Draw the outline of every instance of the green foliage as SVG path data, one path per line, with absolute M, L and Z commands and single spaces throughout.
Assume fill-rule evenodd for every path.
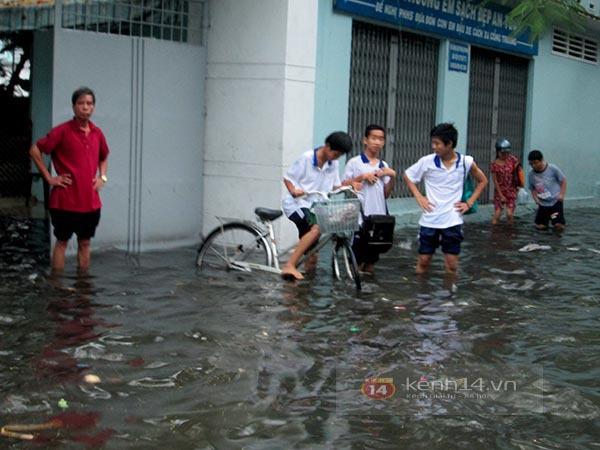
M 516 27 L 512 35 L 516 36 L 528 30 L 530 31 L 530 40 L 534 41 L 538 39 L 547 31 L 556 26 L 572 31 L 583 31 L 583 27 L 584 19 L 587 13 L 577 0 L 482 0 L 482 4 L 494 3 L 504 5 L 512 9 L 508 16 L 509 22 Z
M 31 58 L 31 39 L 22 33 L 17 33 L 13 34 L 4 34 L 0 35 L 0 97 L 6 97 L 21 96 L 31 90 L 31 83 L 29 78 L 24 79 L 20 77 L 21 72 L 29 62 Z M 17 53 L 19 58 L 14 58 Z

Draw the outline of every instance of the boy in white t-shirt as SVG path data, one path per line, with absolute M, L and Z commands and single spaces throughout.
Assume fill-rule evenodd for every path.
M 379 159 L 379 154 L 385 144 L 385 129 L 381 126 L 373 124 L 367 126 L 363 137 L 364 151 L 359 155 L 349 160 L 346 165 L 342 185 L 353 185 L 360 183 L 360 190 L 356 190 L 361 203 L 364 216 L 375 215 L 383 215 L 387 214 L 386 200 L 392 192 L 397 172 L 390 168 L 387 163 Z M 379 260 L 379 254 L 371 251 L 360 241 L 363 236 L 359 231 L 355 236 L 353 248 L 360 270 L 369 273 L 373 272 L 375 263 Z
M 462 155 L 455 151 L 458 133 L 453 124 L 443 123 L 435 126 L 430 133 L 432 149 L 434 153 L 423 157 L 404 172 L 404 179 L 423 212 L 419 222 L 419 254 L 416 272 L 423 273 L 428 270 L 435 250 L 440 244 L 445 255 L 445 269 L 447 273 L 454 274 L 458 273 L 458 262 L 463 233 L 462 228 L 463 216 L 472 206 L 488 183 L 487 177 L 478 167 L 471 156 Z M 468 202 L 461 202 L 465 177 L 468 172 L 477 182 L 477 187 Z M 421 181 L 425 182 L 426 196 L 422 195 L 416 185 Z
M 293 163 L 284 178 L 284 183 L 288 191 L 283 200 L 283 209 L 285 214 L 297 226 L 300 240 L 290 258 L 282 268 L 281 273 L 283 278 L 304 279 L 303 275 L 299 272 L 296 266 L 301 256 L 317 242 L 320 236 L 319 226 L 311 222 L 309 209 L 314 201 L 323 200 L 318 196 L 304 196 L 305 192 L 315 191 L 328 192 L 341 185 L 338 160 L 341 155 L 348 153 L 352 150 L 352 139 L 346 132 L 339 131 L 331 134 L 327 137 L 323 146 L 306 152 L 297 160 Z M 315 264 L 317 260 L 312 260 L 311 264 Z

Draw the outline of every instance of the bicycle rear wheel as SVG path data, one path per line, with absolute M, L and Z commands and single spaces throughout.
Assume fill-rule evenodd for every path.
M 357 290 L 361 291 L 361 283 L 359 271 L 355 256 L 353 252 L 348 238 L 338 236 L 333 245 L 333 252 L 332 265 L 334 276 L 339 280 L 349 279 L 354 282 Z
M 271 262 L 271 254 L 266 240 L 262 234 L 256 229 L 244 223 L 232 222 L 216 228 L 207 237 L 201 245 L 198 251 L 196 263 L 200 269 L 211 268 L 227 269 L 236 268 L 244 270 L 241 266 L 235 266 L 235 262 L 244 262 L 270 266 Z

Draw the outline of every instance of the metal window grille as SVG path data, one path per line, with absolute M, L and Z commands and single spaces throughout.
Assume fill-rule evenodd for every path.
M 397 99 L 396 104 L 395 139 L 392 148 L 392 155 L 387 153 L 388 162 L 399 174 L 413 164 L 420 158 L 432 152 L 429 134 L 435 124 L 436 114 L 438 70 L 439 60 L 439 40 L 428 37 L 402 32 L 400 38 L 400 45 L 398 57 Z M 412 194 L 405 183 L 396 182 L 392 197 L 411 197 Z
M 489 178 L 489 165 L 495 158 L 495 142 L 497 138 L 506 138 L 512 143 L 512 153 L 522 161 L 524 146 L 524 136 L 526 108 L 528 70 L 529 60 L 475 47 L 471 47 L 469 99 L 468 132 L 466 145 L 467 153 L 475 158 L 476 163 Z M 493 186 L 491 181 L 480 197 L 480 203 L 487 203 L 492 200 Z M 462 147 L 459 136 L 459 147 Z
M 150 38 L 202 45 L 202 23 L 205 0 L 62 0 L 62 28 L 111 34 Z M 55 4 L 42 4 L 44 0 L 38 0 L 40 5 L 0 8 L 0 31 L 13 31 L 51 28 L 54 24 Z
M 190 42 L 190 28 L 200 29 L 203 1 L 177 0 L 127 0 L 115 1 L 93 0 L 66 0 L 63 5 L 62 26 L 66 28 L 112 34 L 142 37 L 146 37 L 179 42 Z
M 354 21 L 353 26 L 349 110 L 349 131 L 355 143 L 355 153 L 362 151 L 362 140 L 365 127 L 373 122 L 386 128 L 386 144 L 382 157 L 398 174 L 430 151 L 429 132 L 435 121 L 439 51 L 439 40 L 406 32 Z M 391 197 L 406 197 L 412 195 L 404 183 L 396 183 Z
M 37 6 L 4 7 L 0 8 L 0 32 L 12 32 L 22 30 L 28 30 L 45 29 L 51 27 L 54 21 L 54 5 L 41 4 Z
M 589 63 L 598 64 L 598 42 L 583 36 L 569 33 L 559 29 L 554 29 L 553 33 L 552 52 L 554 54 Z

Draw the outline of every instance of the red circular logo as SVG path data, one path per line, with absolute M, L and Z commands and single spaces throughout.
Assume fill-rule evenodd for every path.
M 370 378 L 366 379 L 362 385 L 361 390 L 362 394 L 369 398 L 377 400 L 381 400 L 386 399 L 392 397 L 395 393 L 396 389 L 392 378 Z

